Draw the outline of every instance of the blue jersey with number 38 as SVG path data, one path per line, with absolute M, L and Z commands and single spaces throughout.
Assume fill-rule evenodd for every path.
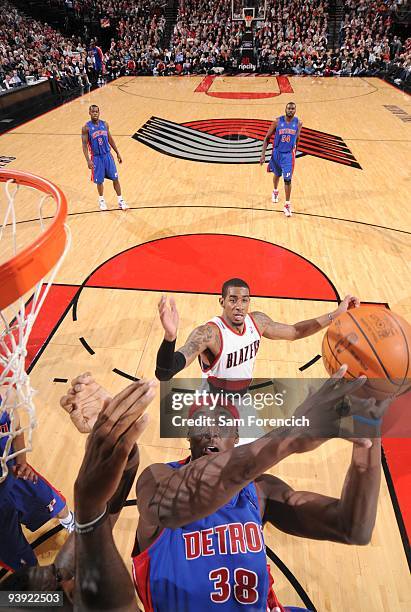
M 165 528 L 151 546 L 133 559 L 133 575 L 139 595 L 147 612 L 200 612 L 212 610 L 230 612 L 239 611 L 266 612 L 269 581 L 259 505 L 255 483 L 250 483 L 214 514 L 175 529 Z M 175 469 L 181 468 L 185 462 L 176 462 L 168 464 Z

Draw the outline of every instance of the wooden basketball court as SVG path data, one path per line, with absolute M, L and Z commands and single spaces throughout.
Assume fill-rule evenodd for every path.
M 74 429 L 57 402 L 68 386 L 63 381 L 89 369 L 113 394 L 127 384 L 127 376 L 152 377 L 162 333 L 156 305 L 163 291 L 175 292 L 180 318 L 179 345 L 193 327 L 219 313 L 217 293 L 223 279 L 247 272 L 254 298 L 253 308 L 269 313 L 275 320 L 291 323 L 332 310 L 338 297 L 353 292 L 363 301 L 386 305 L 410 321 L 411 214 L 409 208 L 410 166 L 410 98 L 377 78 L 283 78 L 246 76 L 242 77 L 122 78 L 1 136 L 2 154 L 16 158 L 7 167 L 42 175 L 59 185 L 67 196 L 73 244 L 52 291 L 36 339 L 31 376 L 37 393 L 38 421 L 31 463 L 73 502 L 72 487 L 83 455 L 84 439 Z M 354 547 L 298 539 L 268 528 L 265 542 L 289 570 L 273 567 L 277 596 L 284 605 L 304 605 L 292 581 L 293 575 L 319 612 L 411 610 L 411 591 L 407 560 L 387 481 L 383 476 L 376 528 L 370 546 Z M 281 205 L 271 204 L 272 178 L 255 162 L 268 121 L 281 114 L 289 100 L 295 101 L 304 126 L 304 154 L 297 159 L 292 191 L 293 218 L 284 218 Z M 118 171 L 129 211 L 119 211 L 112 185 L 106 182 L 107 213 L 98 211 L 97 194 L 82 153 L 80 133 L 91 103 L 98 104 L 124 160 Z M 348 442 L 329 442 L 313 453 L 290 458 L 275 469 L 275 473 L 296 488 L 339 496 L 352 451 Z M 320 359 L 302 373 L 299 369 L 321 352 L 322 334 L 294 343 L 263 341 L 257 361 L 256 377 L 320 377 L 326 374 Z M 158 400 L 150 407 L 151 422 L 141 444 L 141 469 L 151 462 L 178 460 L 186 455 L 186 441 L 158 438 Z M 136 523 L 136 508 L 126 507 L 116 527 L 116 541 L 129 568 Z M 49 563 L 66 536 L 60 532 L 36 548 L 42 563 Z M 34 229 L 32 210 L 24 201 L 19 229 L 28 237 Z M 410 464 L 402 464 L 402 486 L 410 477 Z M 184 375 L 200 376 L 195 363 Z M 284 203 L 283 182 L 279 193 Z

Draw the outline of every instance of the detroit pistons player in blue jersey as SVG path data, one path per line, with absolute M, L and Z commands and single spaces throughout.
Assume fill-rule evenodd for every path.
M 266 171 L 273 173 L 273 189 L 272 200 L 276 204 L 279 200 L 278 186 L 281 175 L 284 179 L 286 201 L 283 210 L 285 215 L 290 218 L 292 211 L 290 199 L 291 195 L 291 184 L 294 167 L 295 158 L 302 126 L 302 122 L 295 116 L 296 110 L 296 106 L 294 102 L 289 102 L 286 106 L 285 111 L 285 115 L 278 117 L 271 125 L 267 133 L 263 143 L 263 148 L 260 160 L 260 166 L 265 162 L 265 157 L 266 149 L 274 133 L 274 141 L 272 155 Z
M 31 547 L 24 536 L 21 526 L 22 523 L 31 531 L 35 531 L 52 518 L 58 518 L 65 529 L 70 532 L 74 530 L 74 518 L 72 513 L 68 510 L 64 496 L 50 484 L 27 463 L 25 452 L 8 462 L 9 472 L 4 482 L 0 483 L 0 566 L 10 570 L 17 570 L 22 567 L 37 565 L 37 559 Z M 10 418 L 7 412 L 1 409 L 1 397 L 0 399 L 0 431 L 5 435 L 10 429 Z M 15 452 L 25 447 L 24 434 L 21 434 L 14 439 L 11 452 Z M 0 437 L 0 454 L 4 452 L 7 436 Z M 15 414 L 15 427 L 19 428 L 18 418 Z
M 111 154 L 110 147 L 116 152 L 118 162 L 122 164 L 122 159 L 109 129 L 108 123 L 100 119 L 100 113 L 98 105 L 90 105 L 89 110 L 90 120 L 82 127 L 82 144 L 83 152 L 89 168 L 92 172 L 92 181 L 96 183 L 99 196 L 99 208 L 104 211 L 108 209 L 104 196 L 104 179 L 107 178 L 113 181 L 113 186 L 118 197 L 118 207 L 125 211 L 128 207 L 122 196 L 120 182 L 119 182 L 117 169 L 113 158 Z
M 381 475 L 381 443 L 374 426 L 362 423 L 378 423 L 388 405 L 354 397 L 366 381 L 365 377 L 340 384 L 347 368 L 343 367 L 317 391 L 309 395 L 293 414 L 307 418 L 310 423 L 310 436 L 293 426 L 279 435 L 274 431 L 248 445 L 237 448 L 236 409 L 228 404 L 211 412 L 205 400 L 191 408 L 191 416 L 214 418 L 218 425 L 194 426 L 189 431 L 190 457 L 167 464 L 153 464 L 144 470 L 137 482 L 137 499 L 139 515 L 133 558 L 133 576 L 146 612 L 191 612 L 248 610 L 252 612 L 288 612 L 299 608 L 283 608 L 269 591 L 270 581 L 263 552 L 264 544 L 261 527 L 268 522 L 291 535 L 348 544 L 366 544 L 370 539 L 375 521 Z M 80 431 L 88 431 L 97 417 L 76 486 L 79 516 L 93 517 L 106 507 L 126 462 L 128 450 L 144 429 L 134 429 L 133 420 L 138 419 L 154 396 L 141 395 L 144 389 L 153 391 L 152 381 L 140 382 L 140 400 L 147 399 L 140 407 L 135 385 L 131 385 L 117 396 L 127 402 L 123 409 L 113 400 L 117 417 L 113 417 L 112 402 L 107 403 L 108 393 L 87 373 L 72 382 L 73 387 L 61 402 Z M 332 435 L 340 430 L 339 405 L 349 397 L 349 413 L 365 417 L 356 422 L 355 434 L 374 437 L 351 439 L 353 448 L 340 499 L 306 491 L 296 491 L 283 481 L 265 472 L 294 453 L 311 451 L 325 442 L 323 424 L 325 415 L 328 434 Z M 90 582 L 86 576 L 97 576 L 97 584 L 102 585 L 104 572 L 112 608 L 127 610 L 135 609 L 127 592 L 127 572 L 121 570 L 121 559 L 108 529 L 101 531 L 108 522 L 98 523 L 98 531 L 88 532 L 82 544 L 77 535 L 79 569 L 77 576 L 87 578 L 77 583 L 90 601 Z M 111 444 L 118 444 L 115 463 L 113 450 L 107 455 L 108 447 L 101 443 L 102 428 L 110 428 Z M 102 538 L 106 542 L 101 560 L 95 553 Z M 118 584 L 112 588 L 113 568 L 117 569 Z M 130 410 L 135 416 L 124 421 L 121 416 Z M 222 424 L 218 421 L 223 414 L 227 420 Z M 105 419 L 96 416 L 106 410 Z M 83 468 L 90 463 L 90 470 Z
M 166 464 L 154 464 L 145 469 L 137 481 L 137 500 L 139 519 L 133 556 L 133 578 L 145 612 L 193 612 L 214 611 L 287 612 L 298 608 L 283 608 L 269 588 L 270 582 L 262 530 L 264 524 L 270 523 L 287 534 L 348 544 L 365 544 L 369 542 L 375 522 L 381 470 L 381 445 L 379 439 L 353 439 L 352 458 L 339 499 L 305 491 L 295 491 L 287 483 L 265 472 L 293 453 L 300 453 L 312 450 L 324 442 L 323 438 L 301 434 L 298 427 L 289 429 L 287 436 L 279 436 L 275 431 L 245 446 L 237 447 L 238 433 L 234 420 L 225 418 L 225 424 L 220 424 L 220 416 L 228 412 L 235 417 L 230 405 L 206 411 L 204 404 L 191 410 L 191 416 L 198 416 L 198 410 L 218 424 L 190 428 L 188 436 L 191 454 L 186 459 Z M 349 382 L 350 388 L 341 389 L 340 379 L 346 371 L 345 366 L 318 391 L 307 399 L 296 411 L 309 419 L 311 426 L 326 414 L 336 414 L 336 407 L 346 391 L 350 396 L 366 381 L 359 379 Z

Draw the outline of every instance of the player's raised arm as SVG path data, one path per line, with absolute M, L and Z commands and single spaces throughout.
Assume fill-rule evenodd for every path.
M 326 441 L 325 435 L 338 436 L 340 422 L 336 408 L 343 398 L 353 393 L 365 383 L 365 377 L 341 384 L 340 380 L 346 372 L 345 365 L 316 392 L 308 396 L 304 402 L 297 408 L 296 415 L 306 417 L 310 425 L 309 430 L 296 427 L 281 431 L 275 430 L 251 443 L 199 457 L 177 470 L 162 464 L 154 464 L 142 472 L 137 483 L 137 502 L 145 535 L 151 528 L 151 535 L 161 528 L 176 528 L 210 515 L 227 503 L 236 493 L 286 457 L 294 453 L 310 451 Z M 369 446 L 370 442 L 366 439 L 359 439 L 356 443 Z M 196 437 L 202 437 L 201 433 Z
M 108 141 L 110 145 L 115 152 L 117 156 L 117 159 L 119 163 L 122 163 L 122 158 L 118 150 L 114 140 L 111 134 L 108 123 L 106 122 L 105 122 L 107 130 Z
M 189 365 L 203 352 L 208 348 L 210 344 L 215 338 L 217 331 L 214 326 L 206 324 L 198 327 L 193 330 L 182 347 L 175 351 L 175 347 L 179 321 L 179 317 L 174 298 L 171 297 L 168 305 L 166 296 L 162 296 L 158 306 L 160 318 L 164 331 L 164 339 L 157 354 L 156 369 L 155 374 L 158 379 L 163 381 L 169 380 L 177 373 Z
M 88 137 L 88 128 L 85 124 L 82 128 L 82 149 L 89 169 L 93 171 L 93 163 L 89 156 Z
M 87 610 L 106 609 L 114 609 L 129 612 L 136 610 L 134 590 L 128 573 L 115 544 L 112 533 L 112 524 L 108 519 L 110 500 L 117 490 L 133 447 L 147 425 L 147 418 L 143 413 L 154 397 L 154 381 L 139 381 L 125 389 L 104 406 L 89 436 L 84 458 L 74 488 L 76 507 L 75 553 L 76 559 L 75 609 Z
M 275 132 L 277 125 L 277 120 L 274 120 L 270 126 L 263 142 L 263 147 L 260 159 L 260 165 L 263 165 L 265 162 L 265 156 L 267 147 L 272 137 Z
M 379 422 L 391 402 L 391 398 L 381 402 L 351 398 L 354 404 L 352 410 L 357 413 L 364 410 L 374 418 L 366 418 L 355 422 L 355 434 L 370 436 L 372 440 L 372 446 L 366 445 L 358 438 L 351 439 L 353 446 L 351 462 L 347 472 L 341 494 L 339 499 L 307 491 L 296 491 L 280 480 L 268 474 L 264 474 L 256 480 L 260 499 L 264 509 L 263 522 L 269 522 L 278 528 L 290 534 L 308 538 L 358 545 L 369 544 L 375 523 L 381 476 L 381 441 L 379 437 Z
M 311 336 L 327 326 L 336 318 L 351 307 L 357 307 L 361 304 L 358 298 L 351 295 L 347 295 L 337 308 L 333 311 L 312 319 L 298 322 L 292 325 L 285 324 L 273 321 L 269 316 L 261 312 L 254 312 L 252 315 L 257 325 L 262 336 L 274 340 L 282 339 L 291 341 Z

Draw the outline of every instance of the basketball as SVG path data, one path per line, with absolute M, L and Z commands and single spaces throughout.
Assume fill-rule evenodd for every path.
M 337 371 L 344 363 L 349 367 L 344 377 L 349 379 L 364 375 L 368 378 L 363 390 L 378 400 L 382 400 L 393 394 L 398 395 L 403 393 L 411 388 L 411 369 L 410 358 L 411 336 L 411 326 L 406 320 L 386 308 L 364 305 L 357 308 L 348 310 L 331 323 L 323 339 L 322 348 L 323 361 L 327 371 L 330 375 Z

